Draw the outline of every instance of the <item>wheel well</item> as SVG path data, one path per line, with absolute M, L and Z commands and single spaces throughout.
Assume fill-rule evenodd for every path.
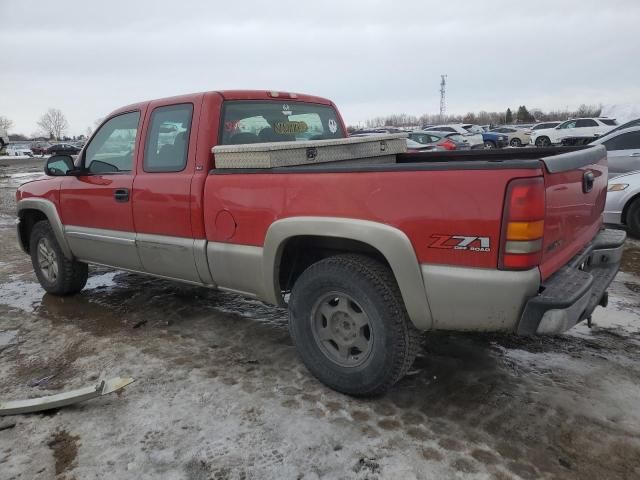
M 626 225 L 627 223 L 626 219 L 628 211 L 628 210 L 632 204 L 640 199 L 640 193 L 638 193 L 629 200 L 625 205 L 622 211 L 621 218 L 621 220 L 622 224 Z
M 20 221 L 19 226 L 19 240 L 24 250 L 29 254 L 31 230 L 36 223 L 43 220 L 48 220 L 46 216 L 42 211 L 33 209 L 28 209 L 20 211 L 19 216 Z
M 279 262 L 278 275 L 280 290 L 288 293 L 297 279 L 309 266 L 325 258 L 343 253 L 359 253 L 375 259 L 388 266 L 390 265 L 382 253 L 372 246 L 360 241 L 346 238 L 315 236 L 304 236 L 290 237 L 283 246 Z

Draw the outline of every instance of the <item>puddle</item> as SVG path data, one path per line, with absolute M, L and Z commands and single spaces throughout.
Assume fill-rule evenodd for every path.
M 18 333 L 18 330 L 8 330 L 4 331 L 0 331 L 0 351 L 1 351 L 8 347 L 15 339 Z
M 640 248 L 635 247 L 626 248 L 623 255 L 620 267 L 621 271 L 634 274 L 640 277 Z
M 9 307 L 21 310 L 28 313 L 32 313 L 38 305 L 42 298 L 44 292 L 39 284 L 32 282 L 28 282 L 19 280 L 9 283 L 0 284 L 0 303 Z
M 13 173 L 14 174 L 4 175 L 0 174 L 0 188 L 5 188 L 14 189 L 25 183 L 39 178 L 44 176 L 41 170 L 37 172 Z

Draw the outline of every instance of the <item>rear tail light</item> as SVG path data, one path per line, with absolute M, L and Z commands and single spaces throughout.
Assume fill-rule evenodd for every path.
M 515 179 L 508 184 L 503 217 L 503 225 L 499 265 L 500 269 L 513 270 L 522 270 L 531 268 L 540 264 L 542 256 L 543 237 L 544 233 L 545 199 L 544 181 L 542 177 Z
M 454 150 L 458 147 L 457 146 L 454 142 L 449 139 L 447 139 L 442 142 L 438 145 L 448 150 Z

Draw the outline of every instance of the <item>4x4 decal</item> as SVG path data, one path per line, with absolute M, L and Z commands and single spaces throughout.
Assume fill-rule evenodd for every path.
M 467 250 L 477 252 L 491 252 L 489 237 L 468 236 L 458 235 L 432 235 L 431 240 L 428 246 L 431 248 L 459 250 Z

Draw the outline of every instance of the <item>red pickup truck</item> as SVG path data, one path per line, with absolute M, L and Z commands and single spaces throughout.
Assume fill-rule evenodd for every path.
M 558 334 L 590 316 L 596 305 L 606 305 L 606 290 L 618 270 L 625 233 L 601 229 L 607 184 L 607 161 L 604 147 L 590 147 L 398 154 L 393 162 L 334 163 L 271 168 L 217 169 L 213 146 L 312 139 L 345 138 L 345 125 L 332 101 L 312 96 L 268 91 L 218 91 L 137 103 L 115 111 L 103 122 L 75 160 L 62 154 L 48 159 L 44 177 L 21 186 L 17 192 L 19 245 L 31 256 L 36 275 L 45 290 L 58 296 L 80 292 L 87 279 L 87 264 L 96 264 L 239 293 L 276 305 L 288 305 L 290 333 L 305 365 L 317 378 L 338 391 L 356 395 L 381 394 L 403 376 L 416 356 L 421 331 L 433 330 L 514 332 L 520 334 Z

